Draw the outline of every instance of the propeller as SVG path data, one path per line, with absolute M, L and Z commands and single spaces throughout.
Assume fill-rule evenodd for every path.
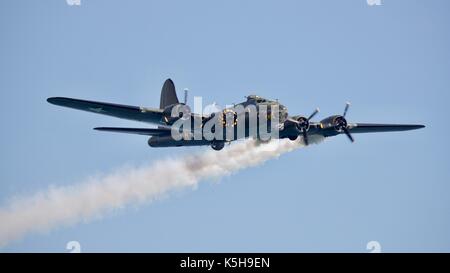
M 302 117 L 297 120 L 291 118 L 287 118 L 287 120 L 296 124 L 303 124 L 304 121 L 308 121 L 314 117 L 315 115 L 319 113 L 320 109 L 318 108 L 316 108 L 314 112 L 307 118 Z
M 320 112 L 319 108 L 316 108 L 314 112 L 311 114 L 310 114 L 308 118 L 303 117 L 299 117 L 297 120 L 289 118 L 288 120 L 295 123 L 298 130 L 301 132 L 301 133 L 306 146 L 307 145 L 309 144 L 307 132 L 309 130 L 310 124 L 310 120 Z
M 310 120 L 321 111 L 320 110 L 319 108 L 316 108 L 314 112 L 307 118 L 308 122 Z
M 184 91 L 184 104 L 187 105 L 188 95 L 189 89 L 185 88 Z
M 343 117 L 345 118 L 346 115 L 348 111 L 351 104 L 349 103 L 351 102 L 346 102 L 346 105 L 344 110 Z
M 339 117 L 339 115 L 335 120 L 335 128 L 336 130 L 341 132 L 343 131 L 347 137 L 348 137 L 351 142 L 354 142 L 354 138 L 353 137 L 348 129 L 348 124 L 345 118 L 350 106 L 350 104 L 351 103 L 347 102 L 345 107 L 343 115 Z
M 308 136 L 307 134 L 307 130 L 302 130 L 302 134 L 305 145 L 308 146 L 309 144 Z M 314 112 L 307 118 L 308 126 L 308 130 L 309 128 L 309 121 L 320 112 L 320 109 L 318 108 L 316 108 Z
M 346 127 L 344 128 L 343 129 L 344 132 L 351 142 L 354 142 L 354 138 L 353 137 L 347 128 Z

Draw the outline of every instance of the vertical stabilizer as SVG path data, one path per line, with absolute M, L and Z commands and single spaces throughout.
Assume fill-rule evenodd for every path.
M 167 79 L 164 83 L 164 84 L 161 91 L 160 105 L 160 109 L 164 109 L 166 107 L 170 105 L 177 104 L 179 103 L 173 81 L 171 79 Z

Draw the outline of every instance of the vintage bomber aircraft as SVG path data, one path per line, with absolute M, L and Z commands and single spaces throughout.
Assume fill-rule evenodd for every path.
M 167 79 L 162 88 L 159 108 L 151 108 L 116 104 L 59 97 L 48 98 L 47 101 L 52 104 L 116 117 L 126 119 L 154 124 L 159 128 L 130 128 L 102 127 L 94 128 L 95 130 L 113 132 L 136 134 L 151 136 L 148 143 L 151 147 L 165 147 L 210 145 L 215 150 L 221 150 L 227 140 L 208 140 L 204 139 L 196 140 L 174 140 L 171 135 L 171 125 L 181 117 L 173 117 L 172 112 L 173 108 L 186 105 L 186 93 L 184 103 L 180 103 L 177 97 L 174 84 L 171 79 Z M 315 135 L 321 135 L 325 137 L 335 136 L 341 134 L 345 134 L 351 142 L 354 142 L 353 134 L 358 133 L 368 133 L 383 132 L 404 131 L 418 129 L 425 127 L 424 125 L 390 124 L 352 123 L 347 122 L 346 117 L 350 104 L 348 102 L 342 115 L 334 115 L 326 118 L 317 123 L 310 120 L 320 111 L 317 108 L 312 114 L 307 117 L 298 115 L 296 116 L 289 116 L 286 107 L 280 104 L 276 101 L 270 100 L 254 95 L 250 95 L 245 102 L 239 104 L 243 106 L 255 105 L 258 110 L 261 105 L 278 107 L 279 128 L 278 137 L 294 140 L 301 136 L 305 144 L 308 145 L 308 136 Z M 200 117 L 202 125 L 210 119 L 214 114 Z M 226 109 L 216 114 L 223 115 L 231 111 L 230 109 Z M 245 137 L 249 137 L 248 131 L 246 131 Z

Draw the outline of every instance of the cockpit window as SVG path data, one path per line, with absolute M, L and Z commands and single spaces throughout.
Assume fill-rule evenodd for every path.
M 261 103 L 274 102 L 274 101 L 266 99 L 256 95 L 249 95 L 248 97 L 247 95 L 247 100 L 250 101 L 255 101 L 257 103 Z

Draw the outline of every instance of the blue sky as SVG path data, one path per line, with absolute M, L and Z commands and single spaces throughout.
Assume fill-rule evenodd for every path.
M 81 0 L 81 6 L 68 6 L 64 0 L 40 1 L 0 1 L 0 120 L 3 129 L 0 138 L 0 204 L 6 204 L 13 196 L 26 196 L 49 187 L 75 184 L 93 174 L 106 173 L 124 165 L 138 165 L 170 156 L 198 151 L 203 148 L 149 149 L 146 137 L 95 132 L 92 128 L 98 126 L 147 126 L 142 124 L 56 107 L 44 101 L 53 95 L 157 107 L 163 81 L 169 77 L 173 79 L 180 95 L 183 88 L 189 88 L 192 96 L 203 96 L 204 101 L 225 104 L 241 101 L 246 94 L 255 93 L 280 100 L 292 114 L 308 114 L 318 107 L 322 110 L 317 119 L 342 112 L 346 101 L 353 102 L 347 118 L 351 122 L 424 123 L 428 128 L 419 131 L 385 134 L 357 135 L 353 145 L 342 135 L 320 145 L 298 150 L 254 168 L 247 169 L 219 181 L 203 181 L 196 190 L 186 190 L 145 206 L 132 206 L 98 219 L 56 229 L 46 233 L 31 234 L 0 250 L 4 252 L 64 252 L 67 241 L 78 240 L 84 251 L 188 252 L 268 251 L 275 252 L 367 252 L 366 243 L 376 239 L 386 252 L 450 251 L 449 191 L 450 182 L 448 133 L 450 70 L 450 2 L 443 0 L 424 1 L 384 0 L 381 6 L 370 6 L 364 1 L 154 1 Z

